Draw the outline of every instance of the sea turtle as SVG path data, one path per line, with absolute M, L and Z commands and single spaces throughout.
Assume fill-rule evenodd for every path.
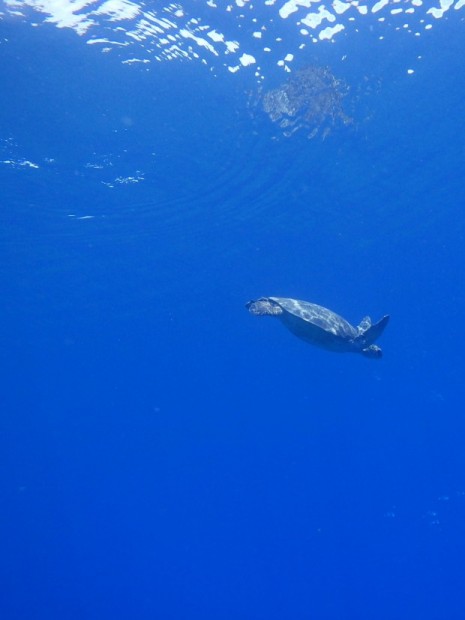
M 251 314 L 258 316 L 269 315 L 278 317 L 292 333 L 309 343 L 332 351 L 343 352 L 355 352 L 371 358 L 382 358 L 382 349 L 373 343 L 381 336 L 389 320 L 389 315 L 385 316 L 375 324 L 371 323 L 370 317 L 363 318 L 358 327 L 354 327 L 343 318 L 330 310 L 321 306 L 308 302 L 288 298 L 272 297 L 262 297 L 257 300 L 247 302 L 246 307 Z

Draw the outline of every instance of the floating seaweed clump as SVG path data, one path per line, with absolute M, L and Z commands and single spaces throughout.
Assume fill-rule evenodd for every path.
M 327 67 L 309 66 L 297 72 L 288 80 L 278 88 L 265 92 L 261 97 L 263 109 L 274 123 L 278 124 L 287 138 L 297 131 L 302 129 L 308 132 L 308 137 L 313 138 L 318 134 L 325 138 L 337 125 L 347 125 L 353 121 L 343 110 L 343 100 L 348 92 L 348 87 L 340 80 L 336 79 Z

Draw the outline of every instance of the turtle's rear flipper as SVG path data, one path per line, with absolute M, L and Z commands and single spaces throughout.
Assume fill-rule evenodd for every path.
M 357 327 L 359 334 L 365 333 L 371 326 L 372 324 L 371 319 L 369 316 L 365 316 Z
M 372 325 L 360 336 L 364 341 L 366 345 L 369 345 L 376 341 L 382 334 L 389 321 L 389 315 L 385 315 L 381 320 L 376 323 Z

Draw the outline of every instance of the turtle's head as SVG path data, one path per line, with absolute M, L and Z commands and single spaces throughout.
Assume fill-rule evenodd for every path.
M 363 349 L 361 349 L 362 356 L 363 355 L 369 358 L 377 359 L 381 359 L 382 355 L 382 349 L 378 346 L 373 344 Z
M 268 315 L 275 316 L 283 313 L 283 311 L 279 305 L 268 298 L 261 298 L 255 301 L 252 300 L 246 303 L 246 307 L 251 314 L 258 316 Z

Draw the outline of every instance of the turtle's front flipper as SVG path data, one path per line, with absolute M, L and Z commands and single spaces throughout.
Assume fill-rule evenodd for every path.
M 363 338 L 365 345 L 370 345 L 374 342 L 380 337 L 383 332 L 389 321 L 389 315 L 385 315 L 381 320 L 376 323 L 372 325 L 362 334 L 358 337 Z

